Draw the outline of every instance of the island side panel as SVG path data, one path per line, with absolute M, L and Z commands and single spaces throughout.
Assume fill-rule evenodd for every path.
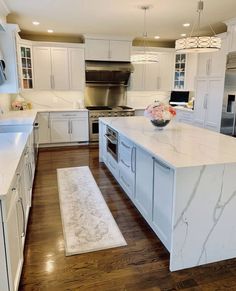
M 235 218 L 236 202 L 236 163 L 228 164 L 216 165 L 176 169 L 176 181 L 173 206 L 172 229 L 172 239 L 170 257 L 170 270 L 173 271 L 236 257 L 236 222 Z

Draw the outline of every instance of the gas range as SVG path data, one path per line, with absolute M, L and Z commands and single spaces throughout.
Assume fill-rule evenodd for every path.
M 89 110 L 89 118 L 109 117 L 124 116 L 134 116 L 135 109 L 134 111 L 134 109 L 127 106 L 119 106 L 115 107 L 103 106 L 87 106 L 89 107 L 85 107 Z
M 127 106 L 119 106 L 115 107 L 103 106 L 89 106 L 85 107 L 89 110 L 89 141 L 92 142 L 97 142 L 99 139 L 99 117 L 110 117 L 133 116 L 135 115 L 135 111 L 134 109 Z

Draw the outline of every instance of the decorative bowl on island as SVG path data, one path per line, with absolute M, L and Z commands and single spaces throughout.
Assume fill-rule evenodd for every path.
M 159 129 L 163 129 L 171 120 L 176 114 L 176 110 L 171 106 L 169 104 L 165 104 L 161 102 L 157 101 L 156 102 L 148 106 L 145 110 L 144 115 L 149 118 L 152 124 Z

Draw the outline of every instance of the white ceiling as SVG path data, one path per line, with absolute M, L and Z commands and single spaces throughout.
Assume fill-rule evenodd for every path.
M 6 4 L 11 12 L 8 17 L 8 22 L 14 23 L 18 23 L 24 33 L 43 34 L 47 33 L 47 29 L 53 29 L 56 35 L 64 35 L 99 34 L 137 37 L 142 35 L 143 27 L 143 11 L 137 7 L 148 4 L 153 6 L 147 14 L 147 27 L 148 35 L 152 37 L 156 35 L 160 36 L 162 40 L 173 40 L 179 37 L 181 33 L 189 33 L 191 29 L 182 27 L 183 23 L 188 22 L 193 23 L 196 19 L 196 15 L 197 0 L 148 0 L 148 2 L 141 0 L 4 0 Z M 236 17 L 236 0 L 205 0 L 204 12 L 202 21 L 203 33 L 208 32 L 207 24 L 211 23 L 217 32 L 225 31 L 226 27 L 221 22 L 225 20 Z M 36 20 L 40 22 L 39 26 L 32 26 L 32 20 Z

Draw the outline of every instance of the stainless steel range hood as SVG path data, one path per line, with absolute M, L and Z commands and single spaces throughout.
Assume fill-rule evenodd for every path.
M 87 86 L 91 85 L 104 86 L 110 85 L 108 86 L 127 86 L 130 76 L 130 75 L 134 70 L 133 66 L 131 63 L 127 62 L 105 62 L 91 61 L 87 61 L 86 64 L 85 68 L 86 72 L 85 71 L 86 79 L 86 84 Z

